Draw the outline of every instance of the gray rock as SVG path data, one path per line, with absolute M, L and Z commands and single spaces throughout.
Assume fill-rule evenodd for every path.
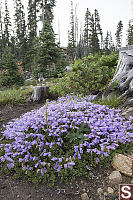
M 81 196 L 81 200 L 89 200 L 88 194 L 87 193 L 83 193 Z
M 109 176 L 109 181 L 113 184 L 118 184 L 122 182 L 122 177 L 119 171 L 113 171 Z

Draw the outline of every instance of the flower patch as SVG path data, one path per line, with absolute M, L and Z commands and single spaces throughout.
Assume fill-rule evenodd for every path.
M 105 159 L 109 161 L 109 156 L 123 145 L 131 144 L 133 135 L 132 130 L 132 125 L 131 121 L 125 121 L 125 119 L 120 116 L 120 110 L 111 109 L 107 106 L 92 103 L 90 96 L 80 97 L 67 95 L 66 97 L 62 97 L 55 101 L 48 102 L 42 107 L 40 109 L 29 112 L 23 115 L 18 119 L 14 119 L 5 126 L 5 130 L 3 133 L 7 140 L 2 144 L 0 144 L 0 163 L 6 163 L 9 170 L 16 170 L 21 168 L 22 172 L 30 176 L 38 175 L 40 179 L 54 177 L 53 179 L 56 179 L 56 175 L 64 179 L 69 176 L 75 177 L 81 175 L 86 175 L 91 174 L 92 176 L 93 167 L 100 163 Z

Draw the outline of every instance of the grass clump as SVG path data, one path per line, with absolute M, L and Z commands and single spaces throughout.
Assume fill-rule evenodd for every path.
M 106 105 L 110 107 L 108 108 L 117 108 L 123 103 L 123 99 L 114 94 L 112 94 L 106 97 L 104 97 L 102 98 L 94 101 L 92 102 L 97 103 L 101 105 Z
M 30 96 L 33 90 L 31 87 L 27 87 L 26 89 L 26 87 L 22 89 L 21 88 L 17 89 L 15 88 L 5 89 L 1 91 L 0 92 L 0 105 L 3 105 L 11 103 L 12 104 L 24 103 L 26 99 Z

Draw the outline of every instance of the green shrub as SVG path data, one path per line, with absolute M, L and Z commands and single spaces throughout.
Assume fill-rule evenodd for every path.
M 71 72 L 65 74 L 65 76 L 59 79 L 58 80 L 58 84 L 54 85 L 51 87 L 51 91 L 59 94 L 60 95 L 65 95 L 69 93 L 79 94 L 83 93 L 84 94 L 95 94 L 99 92 L 100 91 L 104 91 L 107 87 L 109 83 L 112 78 L 116 68 L 117 62 L 117 54 L 111 53 L 113 54 L 100 56 L 96 54 L 94 57 L 91 53 L 88 57 L 85 57 L 81 60 L 76 61 L 72 68 Z

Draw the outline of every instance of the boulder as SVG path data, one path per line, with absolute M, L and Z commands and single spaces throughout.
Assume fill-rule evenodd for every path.
M 112 164 L 113 167 L 117 170 L 124 174 L 124 175 L 132 177 L 132 167 L 133 159 L 130 157 L 120 154 L 116 154 L 113 159 Z

